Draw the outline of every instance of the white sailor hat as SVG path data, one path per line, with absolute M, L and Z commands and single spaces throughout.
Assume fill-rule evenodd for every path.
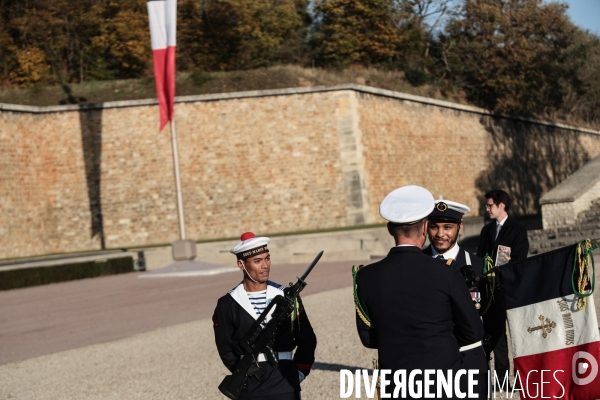
M 432 211 L 434 207 L 434 199 L 431 193 L 426 189 L 422 187 L 414 185 L 409 185 L 398 188 L 387 195 L 381 203 L 379 210 L 381 217 L 393 223 L 402 224 L 409 224 L 417 222 L 428 216 Z
M 428 220 L 442 221 L 461 222 L 463 215 L 471 211 L 469 207 L 463 204 L 452 201 L 446 200 L 437 200 L 435 203 L 435 207 L 431 214 L 429 215 Z
M 238 260 L 242 260 L 252 256 L 264 253 L 269 251 L 267 245 L 270 241 L 270 239 L 266 237 L 256 237 L 254 233 L 250 232 L 246 232 L 241 235 L 241 242 L 231 249 L 230 253 L 235 254 Z

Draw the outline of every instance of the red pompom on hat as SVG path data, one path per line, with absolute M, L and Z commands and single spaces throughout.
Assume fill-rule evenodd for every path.
M 241 235 L 241 241 L 244 241 L 249 239 L 254 238 L 256 237 L 254 233 L 252 232 L 246 232 Z
M 256 237 L 254 233 L 250 232 L 246 232 L 241 235 L 241 242 L 231 249 L 230 251 L 233 255 L 234 253 L 239 261 L 262 253 L 269 252 L 267 245 L 270 241 L 270 239 L 266 237 Z

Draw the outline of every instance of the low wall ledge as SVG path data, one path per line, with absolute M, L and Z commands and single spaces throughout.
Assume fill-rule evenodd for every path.
M 578 170 L 554 188 L 540 198 L 540 205 L 567 202 L 573 202 L 590 189 L 597 183 L 600 182 L 600 156 L 598 156 L 588 162 Z
M 260 97 L 316 93 L 338 91 L 353 91 L 413 102 L 472 113 L 520 121 L 590 134 L 600 135 L 600 131 L 559 123 L 539 120 L 521 116 L 496 113 L 481 108 L 399 92 L 355 84 L 340 84 L 342 85 L 289 88 L 210 94 L 187 96 L 176 96 L 175 103 L 214 101 Z M 46 113 L 130 107 L 153 105 L 158 105 L 158 99 L 143 99 L 141 100 L 131 100 L 107 102 L 91 104 L 85 104 L 50 106 L 31 106 L 0 103 L 0 111 L 31 113 Z

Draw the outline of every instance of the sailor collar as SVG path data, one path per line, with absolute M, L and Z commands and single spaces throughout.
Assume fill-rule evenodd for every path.
M 248 297 L 248 293 L 244 290 L 243 281 L 227 293 L 254 319 L 258 319 L 258 316 L 255 310 L 252 306 L 250 302 Z M 267 281 L 266 302 L 268 306 L 275 296 L 280 295 L 284 295 L 283 291 L 285 287 L 271 281 Z M 268 322 L 274 309 L 272 309 L 264 322 Z

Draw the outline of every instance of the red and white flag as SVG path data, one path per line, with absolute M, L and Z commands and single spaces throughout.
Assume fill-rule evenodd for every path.
M 578 307 L 579 293 L 587 292 L 593 286 L 580 284 L 578 277 L 580 269 L 576 261 L 578 248 L 582 243 L 532 257 L 514 264 L 510 263 L 500 267 L 497 274 L 505 301 L 513 350 L 515 371 L 522 389 L 519 393 L 524 398 L 600 399 L 600 378 L 598 361 L 600 357 L 600 338 L 593 296 L 586 297 L 585 308 Z M 590 259 L 589 269 L 585 274 L 590 280 L 595 278 L 592 273 L 594 259 Z
M 173 115 L 175 91 L 175 60 L 176 30 L 177 0 L 148 0 L 147 4 L 154 64 L 154 72 L 160 112 L 160 130 L 162 130 L 167 123 L 172 120 Z

